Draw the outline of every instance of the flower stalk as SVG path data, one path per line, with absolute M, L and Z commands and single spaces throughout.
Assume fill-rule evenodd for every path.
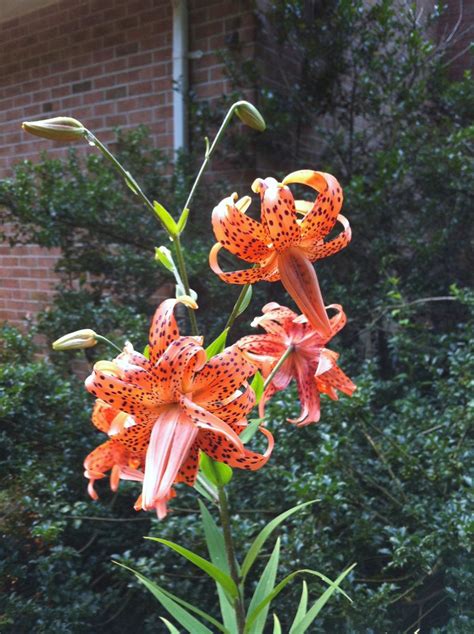
M 245 608 L 242 595 L 241 586 L 241 581 L 237 563 L 233 541 L 230 518 L 230 514 L 226 492 L 223 486 L 218 486 L 219 510 L 223 533 L 226 553 L 230 574 L 239 591 L 239 594 L 235 601 L 234 606 L 238 630 L 238 634 L 243 634 L 245 629 Z

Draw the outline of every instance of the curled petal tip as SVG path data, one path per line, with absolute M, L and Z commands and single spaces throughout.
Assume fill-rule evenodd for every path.
M 198 309 L 198 305 L 196 301 L 191 297 L 187 295 L 184 295 L 177 297 L 177 301 L 190 308 L 194 310 Z
M 258 178 L 254 180 L 251 186 L 252 191 L 255 193 L 260 193 L 262 188 L 264 185 L 264 183 L 262 179 L 260 178 Z

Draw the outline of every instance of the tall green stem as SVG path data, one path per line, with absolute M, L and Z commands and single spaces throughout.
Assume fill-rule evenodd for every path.
M 227 559 L 231 576 L 239 590 L 239 594 L 234 604 L 235 611 L 238 630 L 238 634 L 243 634 L 245 627 L 245 608 L 241 589 L 240 576 L 236 559 L 231 528 L 230 515 L 226 492 L 223 486 L 218 486 L 219 504 L 219 509 L 223 532 Z
M 96 146 L 101 152 L 114 166 L 128 185 L 141 200 L 148 209 L 152 212 L 154 217 L 157 218 L 153 204 L 144 193 L 132 175 L 128 172 L 108 149 L 95 135 L 86 129 L 85 138 L 90 144 Z M 178 267 L 181 278 L 186 294 L 190 295 L 190 287 L 186 267 L 179 236 L 170 236 L 174 244 L 177 259 Z M 196 317 L 193 308 L 187 308 L 191 326 L 191 330 L 194 335 L 198 335 L 198 329 Z M 165 230 L 169 234 L 166 227 L 162 225 Z

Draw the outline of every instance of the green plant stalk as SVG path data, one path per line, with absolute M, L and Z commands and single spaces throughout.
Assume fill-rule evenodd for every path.
M 133 190 L 148 209 L 152 212 L 154 217 L 157 217 L 152 203 L 142 190 L 132 175 L 128 172 L 108 149 L 95 135 L 88 130 L 85 130 L 85 139 L 91 144 L 95 145 L 100 151 L 114 166 L 127 183 L 132 186 Z M 170 237 L 174 245 L 180 274 L 186 294 L 190 295 L 190 286 L 179 236 L 171 235 L 165 226 L 161 223 L 163 227 Z M 192 334 L 197 336 L 198 330 L 196 317 L 193 309 L 188 307 L 188 313 L 190 321 Z
M 96 334 L 95 338 L 98 342 L 102 342 L 107 344 L 108 345 L 109 345 L 115 349 L 120 353 L 122 353 L 122 349 L 114 343 L 105 337 L 101 335 Z
M 245 628 L 245 610 L 242 593 L 242 589 L 240 576 L 236 559 L 231 528 L 230 515 L 226 492 L 223 486 L 218 486 L 219 504 L 219 509 L 222 527 L 227 558 L 231 577 L 239 589 L 239 595 L 234 604 L 234 609 L 236 614 L 236 618 L 238 630 L 238 634 L 244 634 Z
M 227 113 L 216 135 L 213 142 L 210 147 L 206 136 L 206 150 L 204 159 L 192 186 L 187 199 L 183 207 L 182 212 L 183 213 L 185 209 L 189 209 L 191 201 L 203 174 L 217 146 L 235 111 L 235 104 L 233 104 Z
M 283 355 L 281 357 L 267 378 L 264 383 L 264 390 L 267 389 L 274 377 L 288 357 L 294 349 L 293 345 L 290 345 Z
M 231 328 L 234 323 L 244 299 L 250 284 L 245 284 L 242 288 L 241 292 L 238 297 L 229 317 L 226 323 L 225 328 Z

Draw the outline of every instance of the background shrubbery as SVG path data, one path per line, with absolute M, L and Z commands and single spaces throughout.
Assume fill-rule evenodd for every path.
M 468 505 L 472 418 L 472 296 L 463 289 L 471 283 L 469 257 L 472 121 L 474 98 L 470 78 L 455 82 L 447 78 L 445 64 L 449 51 L 431 42 L 409 8 L 382 1 L 369 6 L 346 1 L 321 5 L 317 17 L 305 15 L 303 2 L 273 2 L 264 21 L 282 47 L 292 46 L 301 72 L 291 77 L 292 91 L 269 89 L 262 74 L 229 58 L 228 65 L 237 91 L 258 82 L 260 106 L 270 125 L 258 144 L 265 149 L 259 161 L 277 176 L 309 164 L 334 173 L 342 182 L 355 239 L 347 250 L 318 266 L 326 300 L 342 302 L 351 320 L 334 345 L 342 354 L 341 365 L 359 386 L 353 398 L 324 404 L 321 424 L 296 431 L 282 421 L 298 407 L 292 392 L 281 395 L 269 407 L 269 420 L 278 442 L 270 466 L 257 476 L 236 473 L 232 486 L 236 532 L 243 545 L 254 532 L 261 511 L 265 519 L 302 500 L 320 499 L 310 512 L 292 519 L 283 532 L 285 566 L 315 567 L 333 578 L 349 563 L 358 562 L 347 586 L 355 604 L 334 600 L 325 608 L 320 629 L 329 632 L 439 632 L 455 634 L 473 632 L 474 616 L 469 605 L 474 577 L 470 548 L 472 528 Z M 141 538 L 146 534 L 186 538 L 192 548 L 203 548 L 203 537 L 196 529 L 196 497 L 182 488 L 173 514 L 160 525 L 153 517 L 130 510 L 135 488 L 124 483 L 116 497 L 99 485 L 101 500 L 94 504 L 87 499 L 80 463 L 99 439 L 89 422 L 90 400 L 71 371 L 71 356 L 35 357 L 32 339 L 6 326 L 0 351 L 1 478 L 2 553 L 0 630 L 26 632 L 159 631 L 156 603 L 110 560 L 123 560 L 196 604 L 214 606 L 198 573 Z M 168 275 L 152 262 L 153 247 L 164 243 L 157 223 L 143 212 L 102 159 L 92 155 L 84 161 L 71 152 L 69 160 L 19 164 L 14 178 L 1 184 L 0 195 L 8 221 L 17 223 L 16 239 L 62 248 L 59 268 L 63 280 L 53 307 L 39 319 L 37 329 L 50 339 L 79 327 L 91 327 L 119 341 L 126 335 L 139 347 L 145 343 L 146 324 Z M 216 181 L 196 202 L 185 248 L 192 261 L 191 286 L 198 292 L 205 331 L 217 333 L 238 289 L 225 289 L 208 271 L 209 213 L 214 203 L 234 189 Z M 172 210 L 180 208 L 195 164 L 193 156 L 182 157 L 172 171 L 162 155 L 148 146 L 145 130 L 117 139 L 120 157 L 149 193 Z M 278 285 L 259 285 L 247 316 L 238 324 L 242 332 L 267 298 L 282 299 Z M 282 623 L 300 588 L 287 589 L 276 607 Z M 103 350 L 91 349 L 87 360 Z

